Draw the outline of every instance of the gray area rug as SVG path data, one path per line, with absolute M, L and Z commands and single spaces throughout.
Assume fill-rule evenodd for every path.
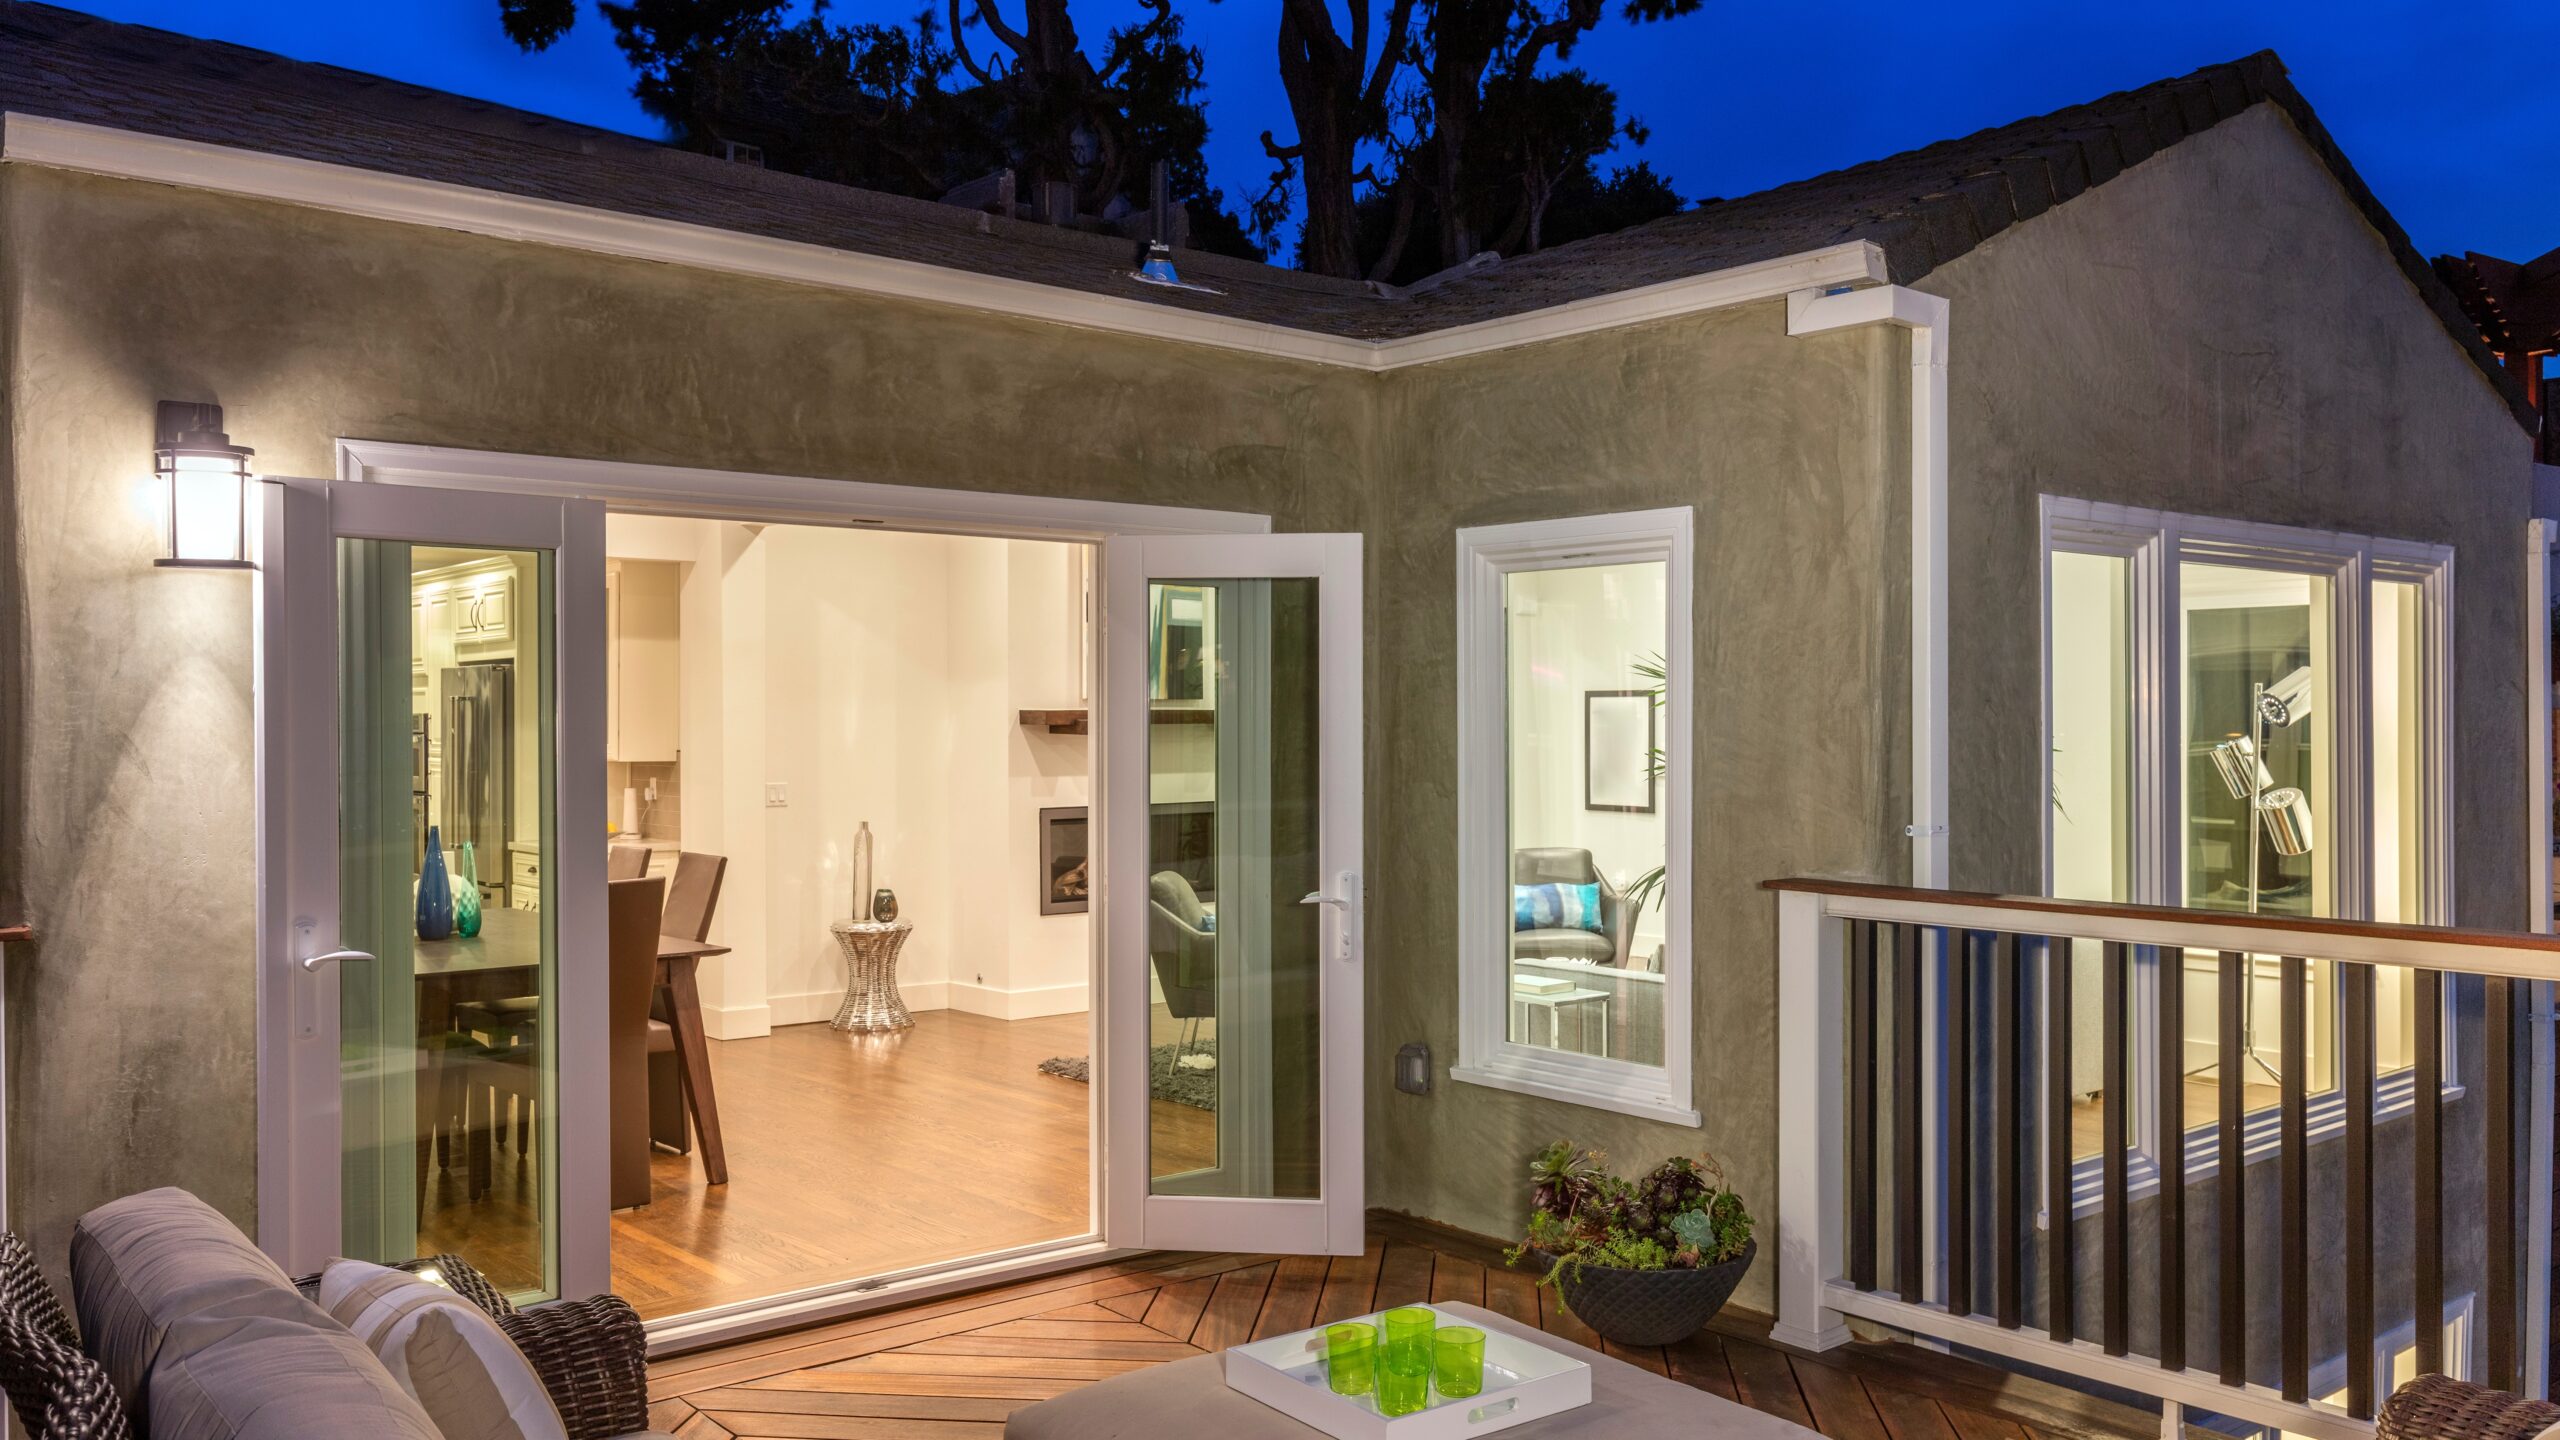
M 1155 1046 L 1151 1053 L 1151 1092 L 1155 1098 L 1204 1110 L 1216 1109 L 1216 1070 L 1179 1069 L 1175 1064 L 1178 1047 L 1170 1044 Z M 1054 1057 L 1040 1063 L 1037 1068 L 1042 1073 L 1081 1083 L 1090 1083 L 1089 1057 Z M 1189 1047 L 1187 1053 L 1216 1055 L 1214 1039 L 1201 1041 Z

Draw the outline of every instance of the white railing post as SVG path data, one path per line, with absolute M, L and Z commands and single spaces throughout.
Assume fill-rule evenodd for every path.
M 1827 916 L 1824 896 L 1782 891 L 1778 897 L 1778 1154 L 1776 1260 L 1778 1267 L 1778 1318 L 1771 1338 L 1807 1351 L 1824 1351 L 1850 1339 L 1843 1315 L 1824 1304 L 1827 1285 L 1839 1276 L 1844 1252 L 1844 1122 L 1842 1098 L 1844 964 L 1842 926 Z

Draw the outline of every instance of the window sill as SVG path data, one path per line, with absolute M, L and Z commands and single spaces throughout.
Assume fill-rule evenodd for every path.
M 1596 1089 L 1589 1086 L 1560 1083 L 1499 1068 L 1457 1064 L 1447 1073 L 1455 1081 L 1693 1128 L 1703 1128 L 1703 1117 L 1697 1109 L 1673 1103 L 1669 1097 L 1656 1093 Z

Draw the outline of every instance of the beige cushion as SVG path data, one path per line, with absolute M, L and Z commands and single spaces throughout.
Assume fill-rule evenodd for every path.
M 445 1440 L 567 1440 L 565 1426 L 534 1369 L 510 1339 L 477 1306 L 446 1288 L 412 1275 L 360 1261 L 338 1260 L 326 1267 L 318 1294 L 323 1308 L 367 1345 L 402 1389 L 419 1402 Z
M 189 1316 L 227 1307 L 233 1315 L 267 1314 L 317 1323 L 320 1314 L 296 1293 L 282 1270 L 211 1206 L 182 1189 L 162 1188 L 122 1198 L 86 1213 L 74 1227 L 70 1256 L 75 1310 L 86 1351 L 105 1369 L 138 1433 L 151 1433 L 145 1387 L 171 1329 Z
M 1220 1440 L 1320 1440 L 1321 1433 L 1224 1385 L 1222 1355 L 1177 1360 L 1087 1386 L 1013 1413 L 1002 1432 L 1006 1440 L 1146 1440 L 1175 1435 L 1215 1436 Z M 1589 1405 L 1520 1426 L 1505 1434 L 1525 1440 L 1670 1440 L 1712 1435 L 1718 1440 L 1819 1440 L 1810 1430 L 1526 1327 L 1477 1306 L 1444 1305 L 1486 1328 L 1529 1338 L 1591 1366 L 1593 1399 Z
M 147 1384 L 151 1440 L 305 1440 L 321 1436 L 357 1437 L 361 1440 L 441 1440 L 434 1424 L 359 1340 L 309 1306 L 307 1315 L 227 1314 L 217 1309 L 188 1316 L 170 1328 Z

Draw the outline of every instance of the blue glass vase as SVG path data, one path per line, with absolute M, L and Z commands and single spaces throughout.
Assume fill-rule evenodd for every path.
M 476 858 L 474 842 L 466 841 L 459 848 L 453 887 L 454 930 L 462 938 L 474 937 L 480 932 L 482 921 L 482 898 L 476 875 Z
M 455 918 L 452 885 L 443 856 L 438 826 L 430 825 L 427 832 L 424 857 L 417 889 L 415 926 L 417 937 L 422 940 L 439 941 L 452 937 Z

